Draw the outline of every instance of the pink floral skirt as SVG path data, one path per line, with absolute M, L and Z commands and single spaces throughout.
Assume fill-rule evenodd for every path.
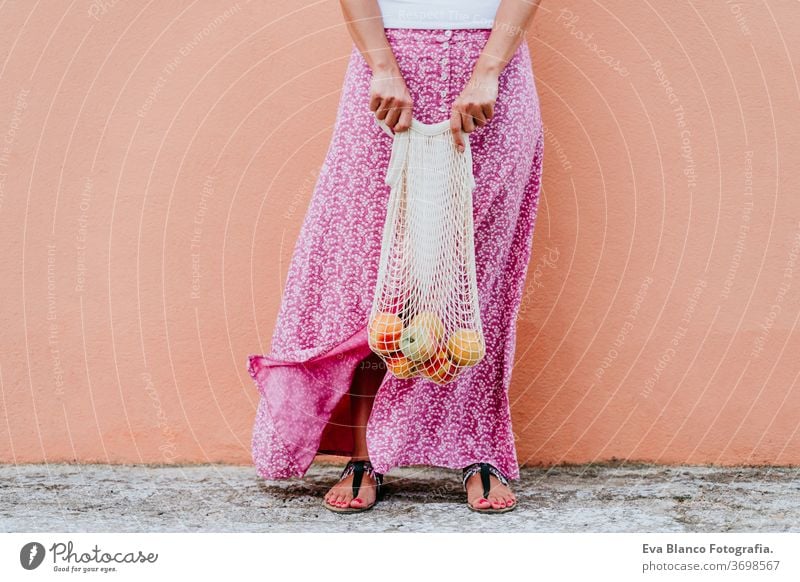
M 304 475 L 318 453 L 351 456 L 353 447 L 348 392 L 357 367 L 369 355 L 367 321 L 376 281 L 389 189 L 384 182 L 391 149 L 391 138 L 377 126 L 368 105 L 371 69 L 353 45 L 332 139 L 293 253 L 269 355 L 249 355 L 247 366 L 261 396 L 252 435 L 252 456 L 259 475 L 270 480 Z M 442 387 L 425 378 L 397 379 L 387 373 L 378 391 L 367 427 L 367 445 L 375 471 L 386 473 L 395 466 L 430 465 L 459 469 L 475 462 L 490 462 L 511 479 L 520 477 L 507 397 L 515 353 L 516 323 L 529 261 L 540 190 L 543 155 L 543 132 L 537 92 L 527 42 L 523 42 L 501 75 L 494 119 L 469 135 L 473 155 L 475 244 L 479 298 L 487 352 L 482 362 Z M 451 30 L 385 29 L 412 97 L 414 118 L 428 124 L 449 119 L 450 106 L 466 84 L 475 63 L 491 32 L 487 29 Z

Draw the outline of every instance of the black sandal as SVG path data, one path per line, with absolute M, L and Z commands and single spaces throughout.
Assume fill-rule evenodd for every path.
M 483 497 L 487 500 L 490 492 L 490 474 L 495 476 L 504 486 L 508 486 L 508 479 L 497 469 L 493 465 L 486 463 L 475 463 L 470 465 L 462 470 L 462 485 L 465 491 L 467 480 L 477 473 L 480 473 L 481 481 L 483 489 Z M 486 513 L 503 513 L 514 510 L 518 504 L 516 500 L 511 506 L 507 506 L 503 508 L 495 508 L 491 507 L 485 508 L 475 508 L 467 499 L 467 505 L 471 511 Z
M 383 475 L 374 471 L 370 461 L 366 460 L 354 461 L 350 459 L 339 477 L 339 482 L 353 473 L 352 489 L 353 491 L 353 499 L 357 498 L 365 470 L 376 482 L 376 500 L 370 505 L 366 507 L 339 507 L 331 505 L 327 501 L 324 501 L 324 506 L 331 511 L 339 513 L 353 513 L 366 511 L 372 509 L 381 496 L 381 488 L 383 481 Z

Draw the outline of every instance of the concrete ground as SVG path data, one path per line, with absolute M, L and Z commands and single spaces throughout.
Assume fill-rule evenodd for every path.
M 56 531 L 61 532 L 308 532 L 471 531 L 494 532 L 771 532 L 800 531 L 800 476 L 797 468 L 744 468 L 587 465 L 524 470 L 514 486 L 520 504 L 517 510 L 503 515 L 481 515 L 468 511 L 457 471 L 421 467 L 395 469 L 386 478 L 386 497 L 370 512 L 352 515 L 337 515 L 322 508 L 321 496 L 338 477 L 340 466 L 315 463 L 304 480 L 267 482 L 257 476 L 253 467 L 219 465 L 155 466 L 51 464 L 47 465 L 0 465 L 0 530 L 6 532 Z

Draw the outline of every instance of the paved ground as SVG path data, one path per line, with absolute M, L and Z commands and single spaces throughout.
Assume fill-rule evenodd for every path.
M 578 466 L 523 470 L 522 480 L 514 485 L 521 506 L 515 511 L 502 515 L 478 515 L 467 510 L 456 471 L 426 468 L 398 468 L 386 476 L 386 499 L 369 513 L 341 516 L 321 508 L 321 496 L 338 475 L 341 467 L 320 464 L 313 466 L 304 480 L 268 482 L 257 477 L 252 467 L 217 465 L 166 466 L 140 466 L 52 464 L 48 465 L 0 465 L 0 532 L 42 531 L 76 532 L 141 531 L 177 532 L 190 531 L 239 532 L 376 531 L 677 532 L 734 531 L 800 531 L 800 468 L 735 468 L 635 466 Z

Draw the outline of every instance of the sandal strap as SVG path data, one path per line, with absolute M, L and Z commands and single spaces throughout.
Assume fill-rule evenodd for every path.
M 358 493 L 362 482 L 364 472 L 370 475 L 376 482 L 376 495 L 380 493 L 380 489 L 383 481 L 383 475 L 374 471 L 370 460 L 363 460 L 355 461 L 351 459 L 346 465 L 340 476 L 340 481 L 353 473 L 352 489 L 354 498 L 358 497 Z
M 466 491 L 466 486 L 467 480 L 475 474 L 480 473 L 483 490 L 483 496 L 488 497 L 490 490 L 490 483 L 489 474 L 494 475 L 504 486 L 508 486 L 508 479 L 495 467 L 488 463 L 474 463 L 462 469 L 462 486 Z

